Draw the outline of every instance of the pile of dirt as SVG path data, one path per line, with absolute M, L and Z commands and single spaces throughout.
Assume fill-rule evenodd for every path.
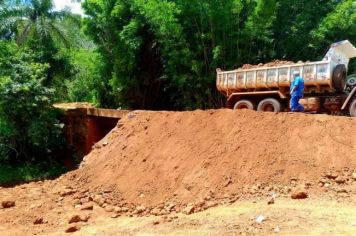
M 239 69 L 254 69 L 264 67 L 272 67 L 284 65 L 288 65 L 295 64 L 295 62 L 291 61 L 274 60 L 274 61 L 264 64 L 261 63 L 257 65 L 245 64 Z
M 222 199 L 236 200 L 249 194 L 257 193 L 262 190 L 290 191 L 291 181 L 305 183 L 309 186 L 318 186 L 321 177 L 331 170 L 343 171 L 345 180 L 356 168 L 355 152 L 356 148 L 356 120 L 348 117 L 334 117 L 322 115 L 260 113 L 246 110 L 212 110 L 208 111 L 180 112 L 131 112 L 111 133 L 95 146 L 94 150 L 87 156 L 81 168 L 63 177 L 59 182 L 69 180 L 75 188 L 88 191 L 97 197 L 93 200 L 105 207 L 109 205 L 124 207 L 126 211 L 133 208 L 136 213 L 144 212 L 148 209 L 156 211 L 155 207 L 159 206 L 158 210 L 169 208 L 178 211 L 195 211 L 192 206 L 215 205 Z

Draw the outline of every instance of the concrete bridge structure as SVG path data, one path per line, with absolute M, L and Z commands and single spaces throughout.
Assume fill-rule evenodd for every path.
M 66 103 L 62 104 L 55 104 L 54 107 L 60 109 L 64 112 L 61 118 L 61 121 L 64 125 L 64 132 L 66 140 L 67 140 L 68 148 L 66 155 L 68 157 L 75 157 L 79 161 L 92 150 L 92 147 L 103 138 L 117 125 L 118 121 L 128 114 L 130 110 L 120 110 L 96 108 L 87 103 Z

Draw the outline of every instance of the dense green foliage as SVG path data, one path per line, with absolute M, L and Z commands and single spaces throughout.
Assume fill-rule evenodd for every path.
M 166 109 L 187 109 L 215 107 L 221 106 L 223 100 L 216 94 L 215 84 L 215 68 L 232 69 L 247 63 L 262 63 L 273 59 L 300 60 L 313 60 L 320 59 L 331 42 L 346 39 L 356 43 L 355 26 L 356 3 L 352 0 L 325 0 L 321 1 L 301 0 L 297 1 L 285 0 L 228 0 L 224 1 L 216 0 L 134 0 L 130 1 L 120 0 L 86 0 L 83 6 L 88 17 L 84 19 L 85 30 L 94 40 L 103 59 L 102 79 L 107 87 L 107 99 L 103 100 L 107 105 L 126 106 L 133 108 Z
M 71 50 L 69 57 L 70 57 L 70 62 L 73 68 L 72 74 L 72 78 L 65 80 L 66 89 L 68 98 L 70 101 L 83 102 L 90 102 L 94 105 L 99 105 L 105 98 L 106 93 L 105 90 L 105 83 L 101 79 L 100 72 L 101 74 L 100 67 L 101 63 L 99 54 L 91 50 L 81 49 Z
M 50 165 L 46 163 L 33 164 L 29 163 L 24 163 L 15 166 L 13 165 L 4 164 L 0 165 L 0 186 L 5 185 L 10 185 L 27 182 L 32 181 L 41 180 L 56 177 L 68 170 L 63 166 L 58 164 Z
M 4 31 L 5 33 L 3 37 L 6 39 L 12 39 L 22 46 L 31 48 L 36 54 L 36 61 L 49 64 L 50 66 L 47 72 L 45 81 L 46 85 L 55 84 L 58 80 L 62 81 L 62 78 L 70 76 L 70 72 L 71 68 L 66 55 L 61 52 L 61 47 L 69 47 L 71 43 L 71 39 L 68 37 L 69 31 L 64 26 L 63 21 L 70 19 L 74 22 L 78 22 L 79 27 L 79 19 L 74 17 L 67 11 L 53 11 L 53 5 L 52 0 L 34 0 L 28 1 L 18 0 L 16 1 L 5 1 L 3 9 L 0 13 L 0 20 L 2 23 L 0 26 L 0 32 Z
M 0 38 L 15 41 L 19 44 L 28 47 L 36 53 L 37 62 L 49 65 L 44 84 L 55 89 L 54 101 L 88 101 L 103 107 L 113 107 L 155 109 L 188 109 L 218 107 L 223 106 L 223 100 L 215 88 L 215 68 L 232 69 L 247 63 L 261 63 L 276 59 L 295 60 L 316 60 L 320 58 L 331 43 L 339 40 L 348 39 L 355 43 L 356 39 L 355 21 L 356 8 L 354 0 L 301 0 L 297 1 L 281 0 L 154 0 L 89 0 L 81 1 L 86 15 L 83 19 L 83 30 L 79 29 L 80 17 L 74 16 L 67 11 L 54 11 L 52 0 L 24 0 L 8 1 L 2 2 L 3 10 L 0 14 L 0 20 L 4 22 L 0 28 Z
M 68 57 L 63 49 L 68 47 L 68 39 L 59 27 L 64 20 L 74 18 L 67 12 L 56 12 L 52 10 L 52 1 L 3 1 L 0 6 L 0 17 L 1 21 L 0 30 L 0 138 L 0 162 L 8 165 L 35 166 L 46 163 L 56 167 L 60 160 L 56 158 L 59 151 L 65 147 L 64 139 L 62 135 L 62 126 L 58 120 L 59 112 L 53 108 L 53 102 L 59 100 L 62 93 L 58 82 L 70 74 L 71 68 Z M 33 176 L 39 176 L 34 172 Z
M 9 55 L 5 57 L 0 57 L 0 120 L 0 160 L 6 160 L 11 158 L 10 162 L 19 161 L 32 161 L 32 158 L 43 159 L 53 156 L 53 151 L 57 150 L 59 146 L 63 141 L 61 137 L 61 128 L 57 118 L 56 112 L 52 106 L 54 90 L 43 85 L 49 65 L 36 62 L 32 56 L 33 52 L 18 49 L 17 45 L 0 44 L 0 49 L 1 55 Z

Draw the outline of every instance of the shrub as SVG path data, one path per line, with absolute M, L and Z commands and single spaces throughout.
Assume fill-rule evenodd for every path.
M 48 64 L 36 63 L 33 59 L 30 52 L 23 50 L 15 50 L 10 47 L 0 47 L 0 49 L 7 50 L 8 54 L 0 52 L 0 55 L 12 55 L 9 57 L 0 59 L 0 157 L 0 161 L 8 161 L 12 162 L 19 161 L 37 161 L 48 160 L 52 158 L 55 150 L 64 144 L 61 130 L 61 126 L 57 118 L 59 112 L 52 107 L 52 98 L 54 90 L 46 87 L 42 83 L 46 76 L 46 72 L 49 68 Z

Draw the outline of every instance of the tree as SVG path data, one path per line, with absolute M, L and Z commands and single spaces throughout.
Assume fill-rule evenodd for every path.
M 18 0 L 14 1 L 5 1 L 2 5 L 3 9 L 0 13 L 0 19 L 3 23 L 0 27 L 0 33 L 2 26 L 6 33 L 3 37 L 8 40 L 14 40 L 23 47 L 27 47 L 32 50 L 33 58 L 37 63 L 50 64 L 43 82 L 45 86 L 56 88 L 55 97 L 57 101 L 67 97 L 66 87 L 63 82 L 66 78 L 71 78 L 73 69 L 69 62 L 69 57 L 66 51 L 69 47 L 74 45 L 78 40 L 73 37 L 73 31 L 79 30 L 80 22 L 80 16 L 75 16 L 71 14 L 69 10 L 57 11 L 53 9 L 53 0 Z
M 356 44 L 356 2 L 352 0 L 345 0 L 338 4 L 334 11 L 330 12 L 311 33 L 312 41 L 310 44 L 310 46 L 319 50 L 329 45 L 334 42 L 349 39 L 352 43 Z
M 313 60 L 318 59 L 323 54 L 325 49 L 328 45 L 324 43 L 323 47 L 318 50 L 314 50 L 310 48 L 310 44 L 313 40 L 310 33 L 317 27 L 326 16 L 326 15 L 334 10 L 338 3 L 344 0 L 325 0 L 321 1 L 309 0 L 278 0 L 277 2 L 278 6 L 276 14 L 276 21 L 273 27 L 275 40 L 274 44 L 275 52 L 275 57 L 278 58 L 296 61 L 303 60 Z
M 22 161 L 47 160 L 54 156 L 54 151 L 63 146 L 63 140 L 61 131 L 61 127 L 57 118 L 57 113 L 52 106 L 53 90 L 43 85 L 48 65 L 35 62 L 31 55 L 31 51 L 26 49 L 19 49 L 16 44 L 5 42 L 0 42 L 0 132 L 0 161 L 7 160 L 11 162 Z
M 115 103 L 120 106 L 124 105 L 135 108 L 145 108 L 156 109 L 178 103 L 180 99 L 174 100 L 173 91 L 184 89 L 178 85 L 183 84 L 187 77 L 180 73 L 176 74 L 176 68 L 181 68 L 182 73 L 189 68 L 189 52 L 182 36 L 182 29 L 179 24 L 176 17 L 179 12 L 177 5 L 170 1 L 158 1 L 154 0 L 146 1 L 139 0 L 131 1 L 98 1 L 92 0 L 84 2 L 83 6 L 90 17 L 84 20 L 86 31 L 98 45 L 108 72 L 102 77 L 109 81 L 107 90 L 112 91 L 111 95 L 115 99 Z M 172 95 L 170 101 L 168 94 Z M 167 80 L 176 81 L 171 83 Z
M 68 93 L 68 97 L 70 101 L 77 102 L 89 102 L 95 105 L 100 105 L 105 94 L 105 88 L 104 79 L 103 81 L 100 74 L 101 66 L 101 58 L 100 54 L 92 50 L 84 49 L 78 49 L 70 51 L 70 62 L 73 68 L 73 76 L 69 79 L 65 81 L 66 89 Z
M 16 32 L 13 32 L 18 43 L 21 44 L 33 37 L 44 43 L 48 39 L 62 42 L 64 45 L 69 46 L 70 44 L 65 32 L 58 20 L 61 20 L 69 17 L 75 21 L 79 21 L 67 10 L 59 11 L 54 11 L 52 0 L 30 0 L 28 1 L 6 1 L 1 4 L 3 9 L 0 14 L 1 28 L 2 29 L 16 28 Z
M 87 16 L 84 20 L 86 32 L 95 42 L 103 59 L 102 77 L 105 82 L 107 94 L 103 100 L 106 106 L 124 106 L 143 109 L 187 109 L 221 107 L 222 100 L 215 88 L 216 68 L 229 69 L 237 68 L 246 63 L 257 64 L 276 59 L 293 60 L 316 60 L 322 55 L 329 43 L 337 38 L 354 38 L 354 0 L 302 0 L 298 1 L 292 0 L 180 0 L 134 0 L 130 1 L 120 0 L 86 0 L 83 4 Z
M 255 7 L 253 12 L 248 18 L 245 26 L 244 33 L 244 37 L 250 42 L 248 48 L 248 59 L 250 59 L 252 52 L 255 56 L 257 54 L 259 60 L 262 62 L 273 57 L 275 55 L 272 47 L 274 40 L 273 30 L 273 26 L 276 16 L 277 5 L 275 0 L 258 0 Z

